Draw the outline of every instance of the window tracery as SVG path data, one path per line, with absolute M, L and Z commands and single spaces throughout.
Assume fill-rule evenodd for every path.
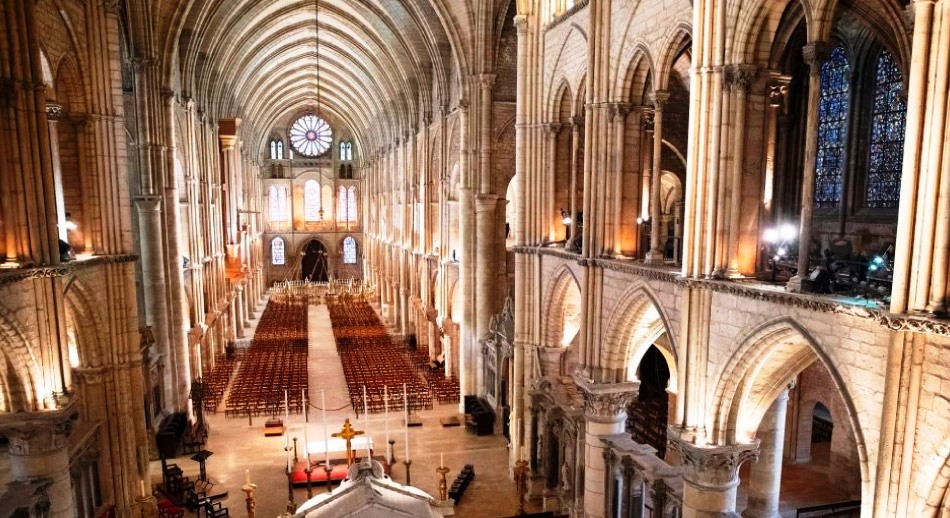
M 816 208 L 825 208 L 830 209 L 838 207 L 842 198 L 842 186 L 845 163 L 845 149 L 850 97 L 850 64 L 844 47 L 836 46 L 831 52 L 830 58 L 821 67 L 821 86 L 818 113 L 818 143 L 815 176 L 814 203 Z
M 305 182 L 304 189 L 304 202 L 305 220 L 308 222 L 317 222 L 323 220 L 320 213 L 321 207 L 321 191 L 319 183 L 312 179 Z
M 889 52 L 885 50 L 880 53 L 876 63 L 874 95 L 872 113 L 865 201 L 868 208 L 897 208 L 899 203 L 905 125 L 906 119 L 906 102 L 901 95 L 903 80 L 901 70 Z

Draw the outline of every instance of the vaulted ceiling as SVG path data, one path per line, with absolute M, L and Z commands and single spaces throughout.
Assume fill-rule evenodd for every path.
M 171 89 L 200 103 L 216 117 L 240 117 L 253 126 L 261 142 L 272 124 L 292 113 L 317 107 L 317 35 L 319 26 L 319 64 L 320 94 L 318 111 L 346 124 L 360 140 L 381 145 L 414 125 L 422 114 L 430 113 L 432 98 L 445 100 L 452 74 L 465 73 L 479 10 L 488 10 L 487 20 L 503 1 L 433 0 L 157 0 L 150 8 L 150 43 L 138 42 L 157 50 L 164 68 L 164 79 Z

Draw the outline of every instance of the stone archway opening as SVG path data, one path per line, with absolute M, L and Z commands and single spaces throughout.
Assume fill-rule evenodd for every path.
M 665 458 L 667 441 L 667 426 L 669 419 L 669 404 L 670 398 L 667 390 L 671 375 L 669 365 L 661 350 L 652 344 L 646 351 L 636 368 L 636 372 L 640 385 L 638 397 L 628 406 L 626 428 L 634 441 L 651 446 L 656 449 L 658 457 Z
M 752 518 L 774 516 L 816 506 L 848 502 L 860 497 L 863 467 L 858 452 L 860 441 L 848 417 L 856 415 L 840 377 L 811 338 L 793 322 L 780 322 L 768 326 L 751 336 L 731 361 L 734 366 L 725 370 L 719 394 L 726 396 L 720 417 L 728 416 L 715 438 L 731 443 L 759 442 L 759 458 L 757 462 L 745 464 L 740 468 L 736 510 L 746 509 L 742 515 Z M 838 444 L 828 464 L 809 463 L 797 464 L 786 454 L 806 444 L 811 448 L 811 432 L 818 400 L 831 404 L 826 414 L 818 407 L 818 416 L 826 424 L 830 415 L 838 415 L 829 421 Z M 854 501 L 853 509 L 860 509 L 860 501 Z M 803 421 L 808 433 L 803 432 Z
M 307 280 L 311 282 L 326 282 L 329 280 L 328 265 L 328 256 L 326 248 L 320 241 L 312 238 L 305 247 L 302 253 L 301 266 L 301 275 L 302 280 Z

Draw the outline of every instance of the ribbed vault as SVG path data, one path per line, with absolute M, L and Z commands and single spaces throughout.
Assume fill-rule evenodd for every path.
M 433 0 L 319 0 L 319 17 L 316 0 L 183 0 L 173 10 L 165 47 L 173 67 L 165 71 L 170 83 L 185 96 L 199 100 L 212 115 L 219 118 L 238 117 L 245 119 L 245 139 L 256 150 L 272 125 L 292 113 L 310 108 L 345 123 L 364 147 L 370 150 L 385 144 L 410 129 L 447 99 L 450 74 L 460 74 L 466 67 L 462 42 L 467 29 L 459 20 L 472 19 L 465 2 Z M 319 26 L 320 99 L 317 105 L 317 19 Z

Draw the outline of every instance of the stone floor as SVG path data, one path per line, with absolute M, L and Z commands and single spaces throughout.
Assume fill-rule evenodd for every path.
M 459 414 L 457 405 L 436 405 L 432 410 L 418 412 L 424 426 L 408 429 L 412 485 L 438 497 L 438 476 L 435 471 L 441 453 L 450 471 L 447 476 L 449 486 L 464 464 L 474 464 L 476 477 L 456 509 L 456 517 L 493 517 L 513 515 L 517 509 L 517 496 L 514 483 L 508 478 L 506 441 L 502 435 L 478 437 L 466 433 L 464 427 L 442 428 L 439 422 L 440 417 Z M 207 462 L 208 477 L 230 490 L 222 505 L 229 508 L 231 516 L 246 517 L 244 494 L 239 488 L 243 485 L 245 468 L 258 488 L 256 494 L 257 516 L 268 518 L 276 516 L 287 508 L 288 496 L 285 468 L 284 437 L 263 437 L 264 417 L 255 417 L 250 425 L 246 418 L 225 418 L 223 412 L 207 416 L 210 432 L 207 449 L 215 453 Z M 319 408 L 321 389 L 326 389 L 328 426 L 330 433 L 339 430 L 347 416 L 358 430 L 365 427 L 362 417 L 357 420 L 349 403 L 342 367 L 336 352 L 326 306 L 310 306 L 310 342 L 309 359 L 310 393 Z M 389 436 L 395 440 L 396 466 L 392 471 L 392 479 L 405 484 L 406 475 L 402 462 L 405 458 L 404 420 L 401 412 L 388 415 Z M 381 414 L 372 414 L 367 422 L 378 456 L 385 452 L 387 419 Z M 308 431 L 310 442 L 322 440 L 323 429 L 320 411 L 312 411 Z M 298 438 L 299 456 L 303 455 L 303 416 L 290 415 L 290 435 Z M 198 464 L 184 456 L 174 460 L 192 479 L 197 476 Z M 306 488 L 294 490 L 294 502 L 298 507 L 306 500 Z M 160 483 L 161 464 L 152 462 L 152 484 Z M 314 486 L 314 494 L 325 490 L 324 486 Z

